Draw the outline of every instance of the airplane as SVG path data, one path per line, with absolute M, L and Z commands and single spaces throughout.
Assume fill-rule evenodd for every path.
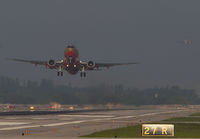
M 14 61 L 30 63 L 35 65 L 35 66 L 39 65 L 43 65 L 49 68 L 50 69 L 56 69 L 57 71 L 57 76 L 63 76 L 63 70 L 65 70 L 70 74 L 74 75 L 80 72 L 80 76 L 82 77 L 86 77 L 86 71 L 97 70 L 102 70 L 102 68 L 108 68 L 110 67 L 123 65 L 140 64 L 138 63 L 96 63 L 93 61 L 84 62 L 79 60 L 79 53 L 75 46 L 71 44 L 69 44 L 65 50 L 64 53 L 64 60 L 58 60 L 58 61 L 51 59 L 48 61 L 42 61 L 28 60 L 13 58 L 8 60 L 12 60 Z
M 193 43 L 192 40 L 186 40 L 186 39 L 182 41 L 177 41 L 177 43 L 187 46 L 193 45 L 191 44 Z

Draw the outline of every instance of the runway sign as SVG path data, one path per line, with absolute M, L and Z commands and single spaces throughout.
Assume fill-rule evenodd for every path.
M 174 125 L 172 124 L 143 124 L 142 127 L 142 136 L 174 136 Z

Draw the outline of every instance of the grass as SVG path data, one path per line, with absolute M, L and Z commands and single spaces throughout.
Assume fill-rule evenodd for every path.
M 200 133 L 199 135 L 200 129 L 200 124 L 189 124 L 177 123 L 179 124 L 175 124 L 175 137 L 180 138 L 200 138 Z
M 200 117 L 180 117 L 176 118 L 173 118 L 165 120 L 162 121 L 176 122 L 200 122 Z
M 200 111 L 199 113 L 195 113 L 190 116 L 200 116 Z
M 115 137 L 115 136 L 123 138 L 124 136 L 124 138 L 127 137 L 141 137 L 141 125 L 138 125 L 134 126 L 129 126 L 125 128 L 120 128 L 107 130 L 99 132 L 98 132 L 88 135 L 82 137 Z
M 178 122 L 196 122 L 194 121 L 200 122 L 200 117 L 182 117 L 178 118 L 173 118 L 165 120 L 161 122 L 162 124 L 165 122 L 169 123 L 170 121 L 170 124 L 174 124 L 175 128 L 175 137 L 178 138 L 200 138 L 200 124 L 196 123 L 175 123 Z M 142 137 L 141 134 L 141 125 L 137 125 L 133 126 L 130 126 L 123 128 L 112 129 L 98 132 L 88 135 L 82 137 L 112 137 L 112 138 L 116 136 L 119 137 L 123 138 L 127 138 Z M 192 115 L 197 116 L 199 113 L 195 114 Z

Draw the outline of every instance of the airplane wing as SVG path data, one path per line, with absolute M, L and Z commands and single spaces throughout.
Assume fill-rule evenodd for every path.
M 140 64 L 135 62 L 136 63 L 96 63 L 92 61 L 86 62 L 84 62 L 80 61 L 81 65 L 85 67 L 86 70 L 101 70 L 101 68 L 107 68 L 115 66 L 129 65 L 136 64 Z
M 61 60 L 56 61 L 51 59 L 48 61 L 44 61 L 30 60 L 19 59 L 13 58 L 7 58 L 7 60 L 10 60 L 20 62 L 30 63 L 36 65 L 34 66 L 41 65 L 46 66 L 48 68 L 53 70 L 57 70 L 57 76 L 63 76 L 63 70 L 62 72 L 63 68 L 64 62 L 65 61 Z
M 42 61 L 30 60 L 26 60 L 13 58 L 7 58 L 7 60 L 10 60 L 20 62 L 24 62 L 33 64 L 38 65 L 45 65 L 49 62 L 47 61 Z
M 29 60 L 19 59 L 13 58 L 9 58 L 6 60 L 10 60 L 20 62 L 30 63 L 36 65 L 36 66 L 39 65 L 43 65 L 51 69 L 56 69 L 62 66 L 63 66 L 63 60 L 57 61 L 53 60 L 45 61 Z
M 140 63 L 96 63 L 96 66 L 99 67 L 111 67 L 116 66 L 127 65 L 138 64 Z

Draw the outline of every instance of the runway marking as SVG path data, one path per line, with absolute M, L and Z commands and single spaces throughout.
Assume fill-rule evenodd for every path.
M 71 120 L 72 122 L 73 118 L 64 117 L 59 119 L 60 120 Z
M 108 120 L 124 119 L 129 118 L 133 118 L 147 116 L 156 115 L 160 114 L 173 113 L 183 111 L 187 111 L 185 110 L 173 110 L 175 111 L 159 112 L 149 113 L 133 116 L 123 116 L 111 118 L 97 119 L 80 120 L 78 121 L 65 122 L 59 123 L 46 124 L 42 125 L 34 125 L 26 126 L 12 127 L 4 128 L 0 128 L 0 131 L 11 130 L 21 129 L 28 128 L 42 127 L 46 127 L 59 126 L 73 124 L 78 124 L 86 122 L 100 121 L 105 120 L 105 121 Z
M 59 115 L 57 116 L 64 117 L 96 117 L 105 118 L 109 117 L 113 117 L 115 116 L 107 115 L 109 116 L 103 115 Z
M 32 118 L 30 119 L 37 120 L 48 120 L 50 118 L 41 118 L 37 117 L 39 118 Z
M 117 117 L 110 119 L 107 120 L 112 120 L 123 119 L 132 118 L 136 118 L 136 116 L 120 116 L 122 117 Z
M 14 118 L 10 117 L 11 118 L 4 118 L 2 119 L 9 120 L 16 120 L 18 118 Z
M 0 122 L 0 125 L 9 125 L 7 126 L 19 125 L 30 124 L 32 122 Z
M 40 127 L 40 125 L 34 125 L 32 126 L 26 126 L 14 127 L 2 128 L 0 129 L 1 131 L 10 130 L 22 129 L 29 128 Z

